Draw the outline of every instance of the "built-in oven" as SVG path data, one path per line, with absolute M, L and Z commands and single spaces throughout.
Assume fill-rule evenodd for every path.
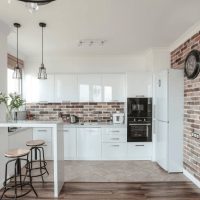
M 128 142 L 151 142 L 152 140 L 152 123 L 151 118 L 129 118 L 128 121 L 128 133 L 127 138 Z
M 128 117 L 152 117 L 152 98 L 128 98 L 127 101 L 127 113 Z

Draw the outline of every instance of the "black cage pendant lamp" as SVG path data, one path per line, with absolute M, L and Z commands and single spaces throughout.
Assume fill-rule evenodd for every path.
M 44 44 L 43 39 L 44 41 L 43 36 L 43 30 L 46 26 L 46 24 L 42 22 L 40 23 L 39 24 L 39 25 L 42 29 L 42 63 L 40 69 L 39 67 L 38 79 L 43 79 L 43 80 L 47 79 L 46 67 L 45 69 L 43 59 L 44 52 L 43 54 L 44 51 L 43 48 L 44 50 L 43 45 L 44 47 L 43 42 Z
M 18 29 L 22 26 L 18 23 L 14 23 L 14 26 L 17 30 L 17 62 L 15 68 L 14 66 L 13 79 L 22 79 L 22 70 L 19 65 L 18 50 L 18 42 L 19 44 L 18 39 Z

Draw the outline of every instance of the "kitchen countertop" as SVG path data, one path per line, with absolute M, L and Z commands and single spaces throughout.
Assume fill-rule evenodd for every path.
M 102 122 L 94 122 L 88 123 L 90 122 L 80 123 L 81 122 L 73 124 L 67 123 L 64 122 L 64 128 L 125 128 L 128 126 L 125 124 L 117 124 Z

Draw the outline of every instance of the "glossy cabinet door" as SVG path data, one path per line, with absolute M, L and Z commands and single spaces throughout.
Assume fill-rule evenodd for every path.
M 101 158 L 101 128 L 77 128 L 77 160 L 100 160 Z
M 95 74 L 80 74 L 82 75 L 78 75 L 78 81 L 79 101 L 82 102 L 86 102 L 90 101 L 97 102 L 101 102 L 102 100 L 102 82 L 101 75 Z
M 152 91 L 153 85 L 153 76 L 152 72 L 135 72 L 133 73 L 128 73 L 127 76 L 127 97 L 134 97 L 141 96 L 148 97 L 152 97 L 153 93 Z
M 45 159 L 47 160 L 51 160 L 53 159 L 52 150 L 53 146 L 52 148 L 52 129 L 50 128 L 33 128 L 33 139 L 36 140 L 44 140 L 45 142 L 44 150 L 45 152 Z
M 110 102 L 114 101 L 123 102 L 125 101 L 125 75 L 123 74 L 103 74 L 102 76 L 103 94 L 103 101 L 106 102 Z
M 76 142 L 77 138 L 76 133 L 76 128 L 64 128 L 64 159 L 67 160 L 75 160 L 76 158 Z
M 102 128 L 102 160 L 126 160 L 127 154 L 127 128 Z
M 25 83 L 24 86 L 25 92 L 24 90 L 26 102 L 54 102 L 54 75 L 52 75 L 48 74 L 48 78 L 45 80 L 40 80 L 35 76 L 28 75 L 25 79 Z
M 73 74 L 56 74 L 55 77 L 55 100 L 56 102 L 71 101 L 75 101 L 75 103 L 78 99 L 78 92 L 77 79 L 77 75 Z

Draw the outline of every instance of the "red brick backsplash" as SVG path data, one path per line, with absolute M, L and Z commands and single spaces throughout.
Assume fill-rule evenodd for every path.
M 185 76 L 184 83 L 184 168 L 200 181 L 200 140 L 191 136 L 193 132 L 200 134 L 200 74 L 196 79 L 192 80 L 188 80 Z M 194 36 L 190 38 L 171 53 L 171 68 L 183 68 L 184 66 L 185 59 L 189 52 L 193 49 L 200 50 L 200 31 L 194 35 Z
M 40 120 L 58 120 L 60 111 L 64 114 L 70 114 L 78 116 L 82 122 L 86 122 L 90 121 L 95 122 L 99 121 L 100 122 L 107 122 L 112 121 L 112 114 L 117 112 L 117 111 L 125 113 L 124 112 L 125 106 L 125 102 L 85 102 L 81 103 L 77 102 L 72 102 L 70 103 L 30 103 L 26 104 L 26 109 L 32 113 L 35 117 L 35 119 Z

